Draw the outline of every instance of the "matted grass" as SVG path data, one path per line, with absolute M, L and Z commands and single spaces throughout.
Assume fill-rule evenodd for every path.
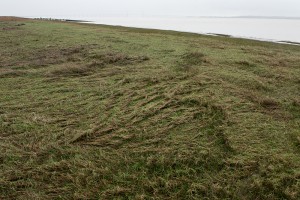
M 300 99 L 300 47 L 296 46 L 176 32 L 95 25 L 4 18 L 0 19 L 0 199 L 300 199 Z

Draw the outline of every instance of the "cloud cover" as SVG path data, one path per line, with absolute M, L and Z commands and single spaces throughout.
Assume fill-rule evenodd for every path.
M 25 0 L 2 0 L 0 7 L 0 15 L 3 16 L 9 15 L 18 16 L 32 16 L 37 17 L 54 16 L 73 16 L 96 17 L 104 15 L 149 15 L 172 16 L 277 16 L 300 17 L 300 0 L 214 0 Z

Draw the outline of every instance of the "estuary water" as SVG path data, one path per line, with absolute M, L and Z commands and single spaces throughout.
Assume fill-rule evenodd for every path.
M 228 18 L 206 17 L 130 17 L 125 16 L 121 17 L 108 17 L 86 18 L 82 19 L 90 22 L 88 23 L 124 26 L 129 27 L 146 28 L 166 30 L 171 30 L 204 34 L 220 34 L 229 35 L 233 37 L 254 39 L 258 40 L 278 42 L 287 41 L 289 42 L 300 43 L 300 19 L 278 18 Z

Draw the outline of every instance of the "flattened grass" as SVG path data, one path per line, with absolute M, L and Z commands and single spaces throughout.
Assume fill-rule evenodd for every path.
M 238 39 L 165 31 L 57 22 L 0 19 L 0 199 L 229 199 L 300 199 L 300 181 L 300 140 L 299 101 L 300 47 Z

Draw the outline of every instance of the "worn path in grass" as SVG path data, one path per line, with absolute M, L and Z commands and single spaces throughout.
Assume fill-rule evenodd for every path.
M 175 32 L 58 22 L 25 20 L 16 18 L 0 18 L 0 199 L 300 199 L 300 47 L 296 46 Z

